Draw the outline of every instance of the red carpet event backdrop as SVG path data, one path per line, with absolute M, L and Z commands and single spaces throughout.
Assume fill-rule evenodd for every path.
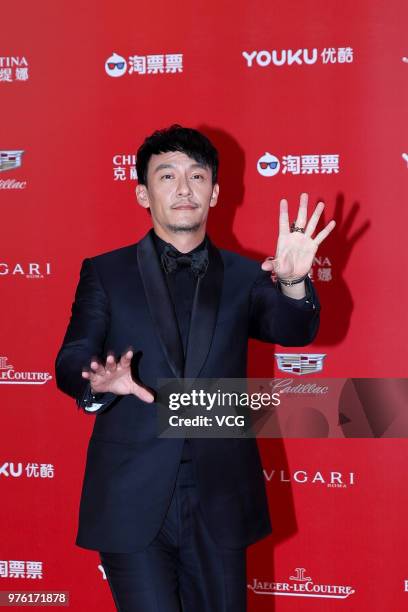
M 25 0 L 2 5 L 0 25 L 0 94 L 2 121 L 0 143 L 1 252 L 0 257 L 1 316 L 0 376 L 2 403 L 0 474 L 1 498 L 0 590 L 69 592 L 72 611 L 114 609 L 96 553 L 74 547 L 78 504 L 87 442 L 95 418 L 76 409 L 75 401 L 56 391 L 53 362 L 66 328 L 83 258 L 138 241 L 150 227 L 150 217 L 135 201 L 135 152 L 141 141 L 155 129 L 178 123 L 203 130 L 214 142 L 221 154 L 220 201 L 210 215 L 209 230 L 215 244 L 261 260 L 275 252 L 279 199 L 286 196 L 294 219 L 300 193 L 309 192 L 311 206 L 322 200 L 326 203 L 323 223 L 334 217 L 338 226 L 319 251 L 311 273 L 322 303 L 321 329 L 313 346 L 286 348 L 253 342 L 250 347 L 250 376 L 288 378 L 294 386 L 306 378 L 403 378 L 408 373 L 404 351 L 408 341 L 406 315 L 408 133 L 406 127 L 408 69 L 407 2 L 402 0 L 341 0 L 222 2 L 211 0 L 138 2 Z M 387 435 L 387 426 L 362 438 L 259 439 L 275 533 L 248 550 L 248 607 L 250 611 L 392 611 L 408 609 L 406 433 Z M 306 399 L 313 408 L 313 393 Z

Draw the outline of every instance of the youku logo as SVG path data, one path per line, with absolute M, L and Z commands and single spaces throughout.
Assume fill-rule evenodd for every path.
M 303 65 L 312 65 L 318 62 L 319 56 L 322 64 L 345 64 L 352 63 L 354 55 L 351 47 L 336 48 L 332 47 L 330 48 L 325 48 L 320 51 L 316 48 L 310 49 L 280 49 L 253 51 L 243 51 L 242 54 L 248 68 L 252 68 L 256 65 L 262 68 L 270 66 L 280 67 L 284 66 Z
M 17 371 L 14 366 L 8 363 L 8 358 L 5 356 L 0 356 L 0 384 L 43 385 L 53 378 L 48 372 L 26 371 Z
M 24 475 L 28 478 L 47 478 L 51 479 L 54 478 L 55 472 L 54 464 L 49 464 L 34 462 L 29 462 L 23 467 L 23 463 L 5 462 L 0 467 L 0 477 L 10 478 L 8 477 L 18 478 Z
M 22 156 L 25 152 L 22 150 L 0 150 L 0 172 L 4 172 L 13 170 L 17 169 L 22 166 Z M 0 179 L 0 189 L 25 189 L 27 182 L 25 181 L 21 181 L 14 179 Z
M 297 567 L 292 576 L 289 577 L 288 581 L 278 582 L 262 581 L 254 578 L 252 584 L 248 584 L 247 587 L 256 595 L 289 596 L 296 597 L 303 597 L 327 599 L 346 599 L 355 593 L 355 589 L 352 586 L 315 583 L 310 576 L 307 576 L 305 568 Z

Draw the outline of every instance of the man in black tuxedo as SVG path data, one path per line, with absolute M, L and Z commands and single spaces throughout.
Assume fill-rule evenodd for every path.
M 173 126 L 147 138 L 137 153 L 138 185 L 136 191 L 138 203 L 150 211 L 154 227 L 139 243 L 84 260 L 67 331 L 56 361 L 56 377 L 59 388 L 76 399 L 79 406 L 97 415 L 89 445 L 81 502 L 77 545 L 99 551 L 118 611 L 151 612 L 240 612 L 246 610 L 246 547 L 270 533 L 271 529 L 260 460 L 255 439 L 158 438 L 156 391 L 159 378 L 245 378 L 248 337 L 286 346 L 302 346 L 312 341 L 318 329 L 320 303 L 308 275 L 317 247 L 335 226 L 333 220 L 313 239 L 313 235 L 324 205 L 319 203 L 307 224 L 307 194 L 302 194 L 296 222 L 289 229 L 287 201 L 281 200 L 279 236 L 275 258 L 267 258 L 261 267 L 258 262 L 215 247 L 206 234 L 207 214 L 218 202 L 218 154 L 210 141 L 196 130 Z M 270 279 L 273 271 L 279 281 Z

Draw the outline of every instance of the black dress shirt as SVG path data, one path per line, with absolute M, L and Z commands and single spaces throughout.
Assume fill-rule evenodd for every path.
M 163 271 L 175 311 L 177 321 L 185 357 L 186 353 L 194 297 L 198 279 L 193 273 L 190 267 L 182 266 L 184 267 L 178 267 L 175 271 L 167 273 Z M 181 459 L 181 463 L 192 461 L 192 457 L 190 445 L 188 438 L 186 438 L 183 447 Z M 157 253 L 160 260 L 165 247 L 167 243 L 154 233 L 153 234 L 154 242 Z M 203 249 L 206 247 L 206 238 L 198 246 L 184 255 L 190 255 Z
M 189 267 L 186 266 L 177 268 L 174 272 L 164 273 L 169 291 L 175 310 L 175 312 L 184 351 L 184 355 L 186 355 L 187 343 L 194 297 L 198 279 L 193 273 Z M 154 242 L 160 260 L 164 249 L 167 243 L 153 232 Z M 198 246 L 183 255 L 190 255 L 203 249 L 206 247 L 206 238 Z

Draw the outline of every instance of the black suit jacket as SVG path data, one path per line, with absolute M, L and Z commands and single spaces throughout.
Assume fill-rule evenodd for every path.
M 119 355 L 131 346 L 138 352 L 138 374 L 144 384 L 155 390 L 159 378 L 246 378 L 248 337 L 289 346 L 301 346 L 310 342 L 318 331 L 319 303 L 312 284 L 308 281 L 308 299 L 294 300 L 281 294 L 257 262 L 228 251 L 217 249 L 209 240 L 209 264 L 206 275 L 197 282 L 185 362 L 174 310 L 150 231 L 140 242 L 84 261 L 68 328 L 56 361 L 56 376 L 58 387 L 76 399 L 79 406 L 86 407 L 89 397 L 89 383 L 81 377 L 82 368 L 96 355 L 103 359 L 110 350 Z M 131 552 L 149 545 L 159 530 L 171 497 L 183 446 L 183 439 L 158 438 L 157 405 L 145 403 L 132 395 L 120 396 L 105 393 L 98 411 L 89 445 L 81 501 L 77 544 L 83 547 L 108 552 Z M 255 439 L 196 439 L 190 440 L 199 486 L 200 511 L 217 545 L 228 548 L 245 547 L 271 532 L 262 468 Z

